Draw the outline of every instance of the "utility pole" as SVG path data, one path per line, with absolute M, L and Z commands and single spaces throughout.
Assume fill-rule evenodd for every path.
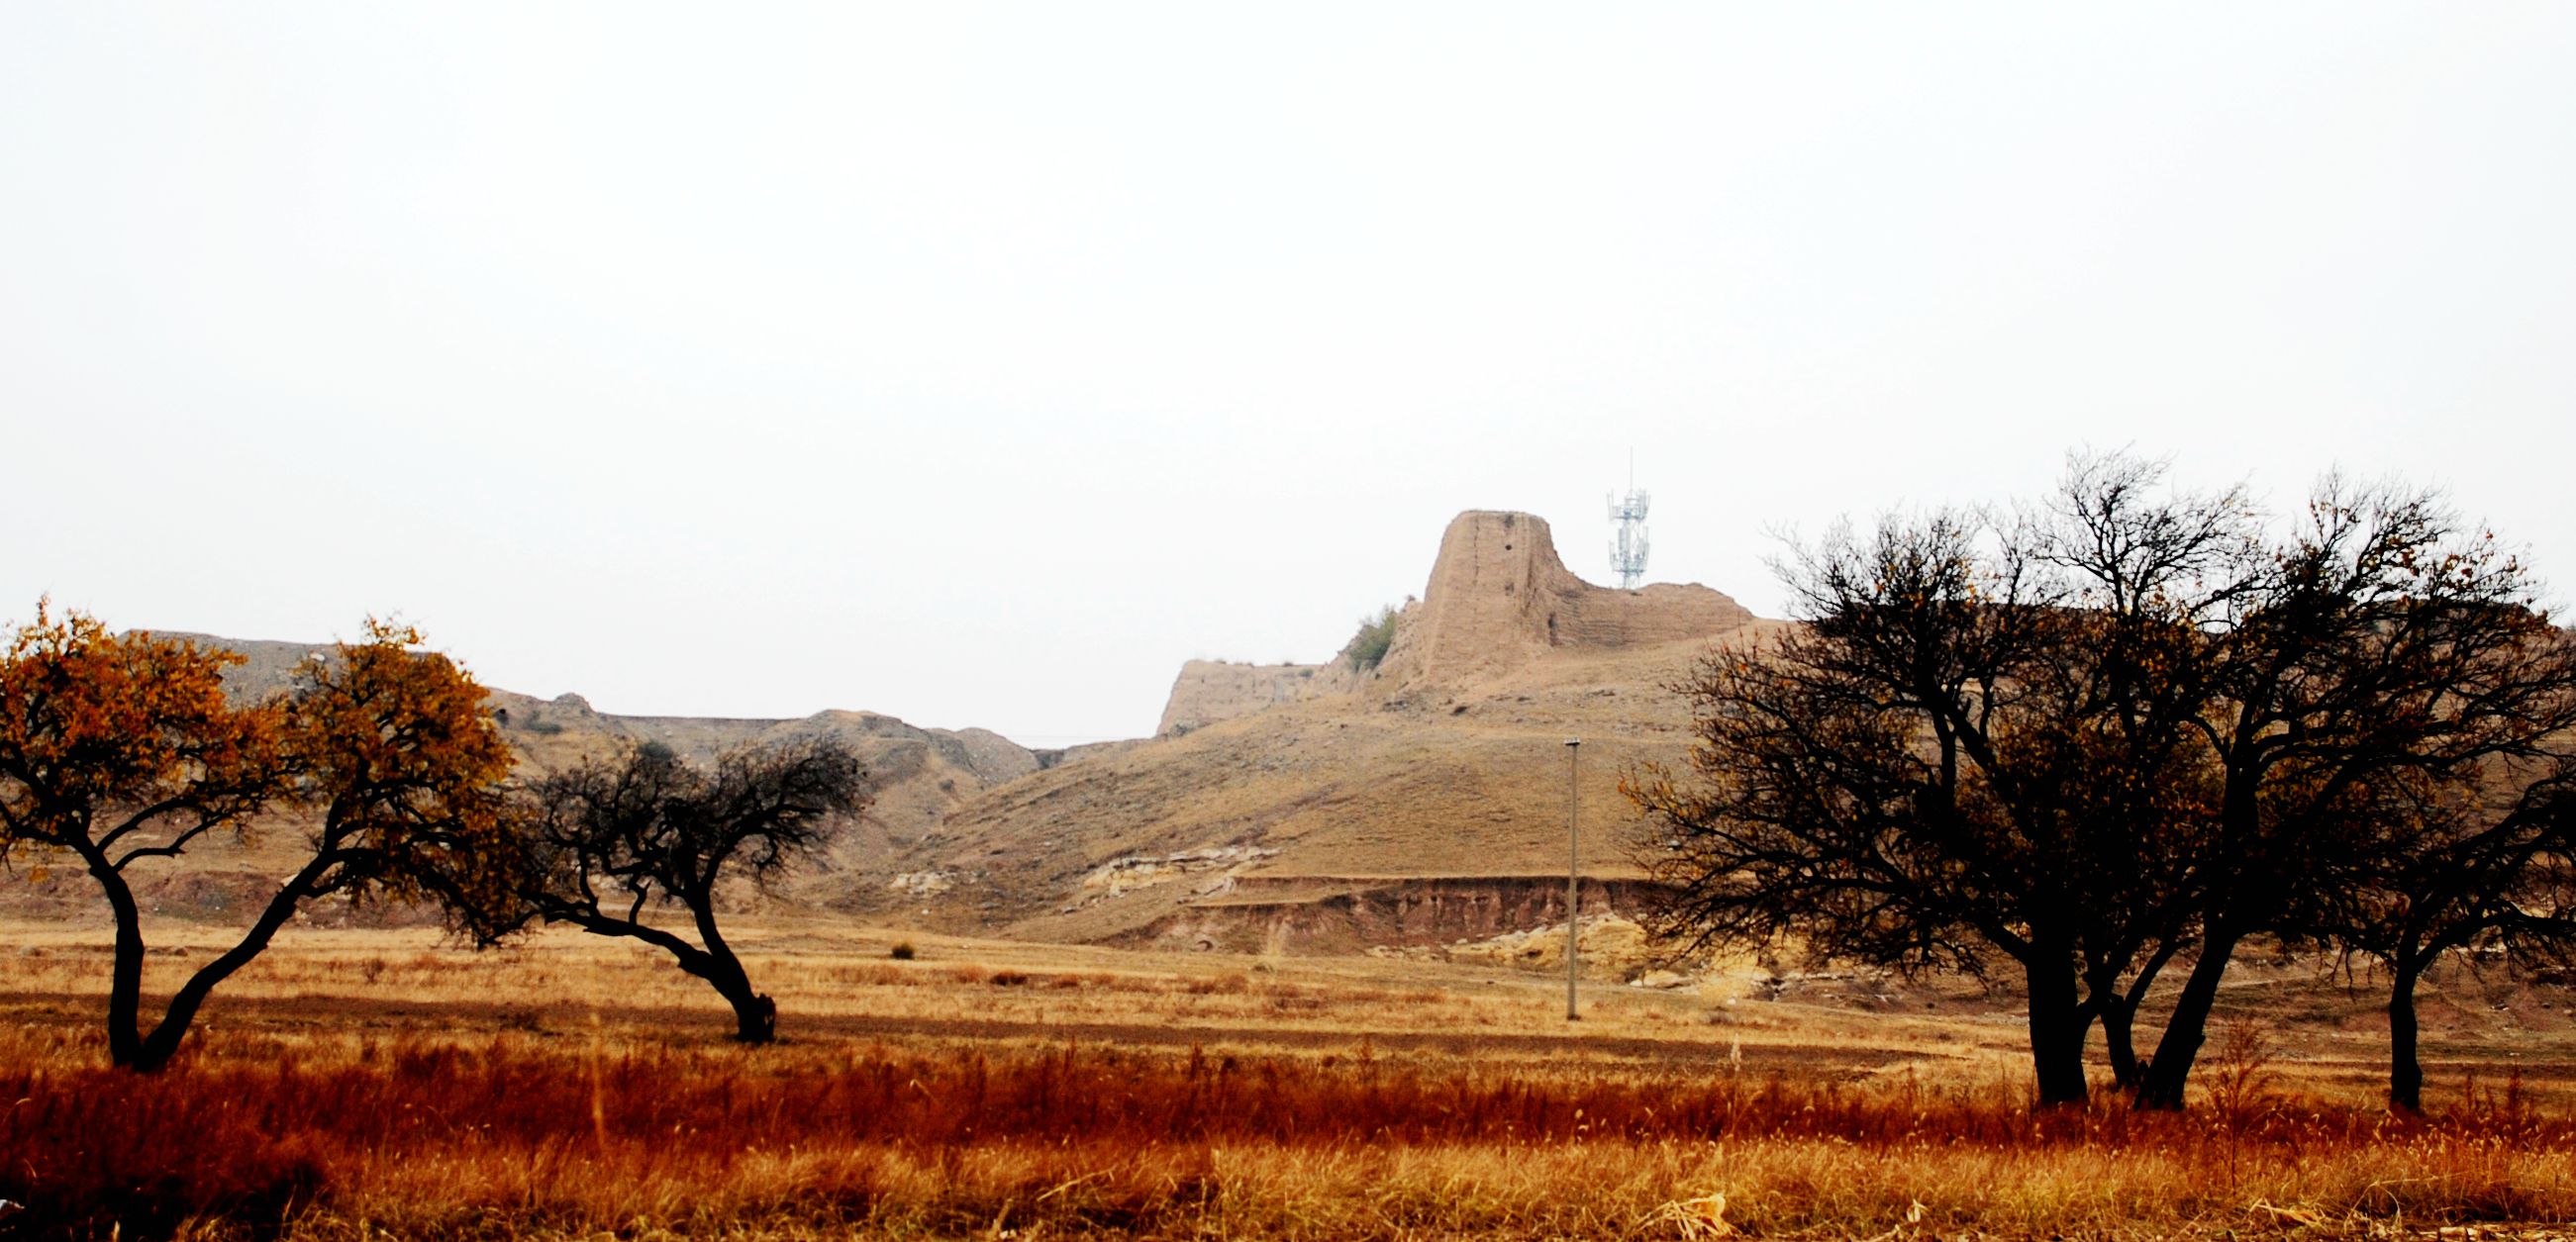
M 1569 1022 L 1579 1020 L 1577 1008 L 1578 959 L 1577 954 L 1577 915 L 1579 895 L 1579 843 L 1577 832 L 1579 797 L 1577 779 L 1580 739 L 1565 740 L 1568 757 L 1568 822 L 1569 868 L 1567 892 L 1566 989 L 1566 1017 Z

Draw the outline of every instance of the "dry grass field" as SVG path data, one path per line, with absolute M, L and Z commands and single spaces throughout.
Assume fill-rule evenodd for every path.
M 2536 1236 L 2576 1213 L 2576 1036 L 2557 1000 L 2465 977 L 2446 983 L 2431 1116 L 2398 1121 L 2378 1107 L 2370 1001 L 2305 967 L 2249 970 L 2199 1106 L 2185 1116 L 2141 1115 L 2109 1102 L 2077 1115 L 2031 1114 L 2010 998 L 1867 979 L 1805 979 L 1744 997 L 1587 984 L 1580 1024 L 1562 1020 L 1562 978 L 1498 965 L 1391 959 L 1173 955 L 920 937 L 783 918 L 744 931 L 755 976 L 780 1001 L 784 1045 L 738 1049 L 715 995 L 641 949 L 567 935 L 476 956 L 420 932 L 299 930 L 219 995 L 191 1048 L 167 1074 L 142 1079 L 107 1069 L 98 1028 L 105 959 L 95 927 L 21 922 L 0 931 L 0 1198 L 0 1236 L 364 1238 L 739 1237 L 1540 1238 L 2222 1236 L 2453 1237 L 2505 1228 Z M 213 949 L 216 929 L 158 927 L 160 984 Z

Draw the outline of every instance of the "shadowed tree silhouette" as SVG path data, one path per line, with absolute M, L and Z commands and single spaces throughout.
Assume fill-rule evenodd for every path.
M 2420 1112 L 2423 1082 L 2415 992 L 2425 973 L 2446 955 L 2473 949 L 2500 954 L 2513 966 L 2564 965 L 2576 951 L 2576 801 L 2576 765 L 2561 757 L 2532 772 L 2530 765 L 2496 765 L 2476 786 L 2383 782 L 2384 796 L 2344 881 L 2323 887 L 2307 925 L 2292 928 L 2297 935 L 2374 958 L 2388 971 L 2391 1044 L 2389 1099 L 2393 1109 Z
M 717 924 L 719 885 L 729 872 L 761 884 L 819 846 L 833 824 L 861 812 L 874 796 L 858 758 L 838 739 L 813 737 L 725 753 L 710 770 L 698 767 L 658 743 L 637 747 L 616 760 L 590 762 L 532 783 L 523 802 L 525 863 L 520 892 L 523 914 L 605 935 L 637 939 L 672 954 L 682 970 L 711 984 L 736 1013 L 738 1041 L 758 1044 L 775 1039 L 777 1018 L 772 999 L 755 990 L 742 963 Z M 673 904 L 684 910 L 695 939 L 652 921 L 651 916 Z
M 2490 927 L 2536 944 L 2557 932 L 2520 900 L 2562 814 L 2554 801 L 2476 821 L 2423 812 L 2477 792 L 2496 768 L 2556 763 L 2576 722 L 2576 647 L 2536 607 L 2537 584 L 2520 562 L 2427 493 L 2325 481 L 2296 530 L 2268 539 L 2241 494 L 2159 495 L 2160 467 L 2116 456 L 2076 458 L 2056 497 L 2006 527 L 1969 512 L 1891 519 L 1867 537 L 1840 531 L 1779 566 L 1804 627 L 1711 654 L 1680 687 L 1694 707 L 1693 781 L 1648 766 L 1627 782 L 1653 830 L 1645 862 L 1672 890 L 1659 930 L 1686 945 L 1799 937 L 1816 953 L 1910 969 L 1939 964 L 1979 972 L 2000 956 L 2022 968 L 2040 1102 L 2083 1100 L 2082 1046 L 2091 1022 L 2105 1022 L 2115 1073 L 2145 1107 L 2177 1108 L 2232 953 L 2255 932 L 2327 935 L 2390 958 L 2409 996 L 2407 962 Z M 2190 964 L 2151 1060 L 2135 1057 L 2128 1026 L 2148 987 L 2176 960 Z
M 2468 528 L 2435 493 L 2328 479 L 2315 492 L 2297 529 L 2277 543 L 2236 617 L 2211 635 L 2201 667 L 2214 691 L 2197 724 L 2209 748 L 2218 812 L 2193 868 L 2201 944 L 2137 1092 L 2142 1106 L 2178 1109 L 2229 959 L 2250 934 L 2301 931 L 2307 907 L 2371 882 L 2371 861 L 2412 852 L 2441 868 L 2446 849 L 2390 850 L 2389 842 L 2440 824 L 2412 809 L 2466 796 L 2500 766 L 2555 763 L 2576 720 L 2576 648 L 2538 606 L 2542 588 L 2530 569 L 2486 532 Z
M 1885 526 L 1865 540 L 1840 534 L 1792 566 L 1791 587 L 1815 600 L 1810 626 L 1706 658 L 1681 687 L 1695 705 L 1694 782 L 1649 766 L 1626 783 L 1661 839 L 1646 861 L 1673 894 L 1654 919 L 1663 935 L 1689 943 L 1754 943 L 1794 935 L 1817 957 L 1864 961 L 1906 970 L 1949 967 L 1984 976 L 1999 959 L 2016 964 L 2029 992 L 2028 1027 L 2038 1094 L 2043 1105 L 2080 1103 L 2088 1095 L 2081 1051 L 2096 1008 L 2081 995 L 2081 967 L 2096 913 L 2137 908 L 2130 893 L 2097 891 L 2118 876 L 2098 866 L 2096 838 L 2116 818 L 2097 805 L 2124 792 L 2104 777 L 2112 743 L 2092 721 L 2049 718 L 2066 696 L 2049 664 L 2067 644 L 2067 615 L 2034 597 L 2031 582 L 1980 553 L 1974 521 L 1947 514 Z
M 2028 1026 L 2038 1098 L 2043 1105 L 2079 1103 L 2089 1094 L 2081 1053 L 2092 1022 L 2103 1019 L 2123 1078 L 2139 1076 L 2126 1033 L 2137 999 L 2190 936 L 2196 913 L 2190 865 L 2211 813 L 2204 745 L 2192 727 L 2204 687 L 2187 676 L 2205 627 L 2230 609 L 2251 546 L 2239 495 L 2162 495 L 2157 466 L 2120 457 L 2077 457 L 2052 501 L 2006 524 L 1969 511 L 1890 519 L 1865 536 L 1842 529 L 1777 564 L 1805 627 L 1711 654 L 1679 688 L 1694 704 L 1693 781 L 1650 766 L 1627 782 L 1658 838 L 1645 861 L 1674 895 L 1658 915 L 1659 931 L 1684 943 L 1749 942 L 1795 935 L 1811 952 L 1909 970 L 1945 966 L 1984 975 L 1999 958 L 2018 966 L 2029 995 Z

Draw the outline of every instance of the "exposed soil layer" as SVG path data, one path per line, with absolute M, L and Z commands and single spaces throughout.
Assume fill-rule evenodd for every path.
M 1069 1022 L 843 1014 L 789 1015 L 780 1024 L 788 1037 L 897 1041 L 1102 1044 L 1176 1049 L 1229 1047 L 1287 1052 L 1472 1058 L 1483 1064 L 1623 1062 L 1646 1066 L 1789 1074 L 1804 1080 L 1854 1079 L 1898 1062 L 1927 1060 L 1923 1054 L 1889 1049 L 1797 1043 L 1721 1043 L 1705 1038 L 1671 1039 L 1463 1032 L 1356 1032 L 1282 1026 L 1204 1025 L 1163 1022 Z M 508 1030 L 586 1038 L 601 1027 L 674 1032 L 715 1040 L 730 1032 L 733 1019 L 719 1006 L 578 1007 L 486 1001 L 425 1001 L 392 999 L 373 1006 L 337 997 L 228 998 L 215 1016 L 229 1027 L 293 1030 L 327 1027 L 390 1031 Z M 0 991 L 0 1021 L 85 1029 L 98 1021 L 95 1000 Z

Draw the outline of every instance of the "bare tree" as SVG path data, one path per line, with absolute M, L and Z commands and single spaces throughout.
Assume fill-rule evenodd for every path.
M 2016 963 L 2029 992 L 2028 1024 L 2039 1102 L 2050 1106 L 2085 1100 L 2084 1037 L 2141 951 L 2155 946 L 2149 978 L 2190 923 L 2183 866 L 2167 858 L 2205 811 L 2182 718 L 2190 709 L 2143 672 L 2197 641 L 2190 625 L 2175 619 L 2163 584 L 2207 568 L 2194 548 L 2230 537 L 2229 523 L 2204 513 L 2131 508 L 2112 513 L 2106 536 L 2146 539 L 2152 554 L 2122 544 L 2101 552 L 2120 576 L 2102 582 L 2056 524 L 2027 525 L 2001 536 L 1971 514 L 1888 521 L 1866 539 L 1842 531 L 1779 566 L 1807 625 L 1759 646 L 1718 651 L 1679 688 L 1694 700 L 1693 782 L 1650 766 L 1626 784 L 1653 824 L 1649 867 L 1673 895 L 1656 920 L 1666 938 L 1690 945 L 1802 937 L 1812 953 L 1912 969 L 1948 967 L 1984 974 L 1995 957 Z M 2092 503 L 2104 477 L 2077 470 L 2068 494 Z M 2228 498 L 2188 503 L 2224 511 Z
M 2164 485 L 2165 465 L 2124 454 L 2078 453 L 2052 496 L 2028 511 L 2012 537 L 2022 553 L 2054 575 L 2065 647 L 2052 655 L 2059 693 L 2040 716 L 2060 735 L 2088 741 L 2076 780 L 2086 809 L 2085 890 L 2095 895 L 2081 949 L 2087 1003 L 2103 1025 L 2108 1059 L 2117 1084 L 2134 1090 L 2145 1078 L 2132 1033 L 2136 1011 L 2167 965 L 2196 946 L 2202 899 L 2200 866 L 2213 836 L 2219 791 L 2198 724 L 2218 690 L 2208 656 L 2212 634 L 2227 630 L 2247 606 L 2267 564 L 2250 501 L 2240 487 L 2205 493 L 2175 492 Z
M 2499 950 L 2517 965 L 2565 962 L 2576 949 L 2576 765 L 2561 759 L 2533 774 L 2527 765 L 2494 765 L 2477 784 L 2379 781 L 2384 793 L 2364 849 L 2355 854 L 2338 882 L 2322 887 L 2293 932 L 2375 958 L 2388 971 L 2391 1045 L 2389 1098 L 2393 1109 L 2420 1111 L 2423 1082 L 2415 994 L 2422 977 L 2445 956 L 2470 949 Z
M 2355 487 L 2329 478 L 2310 502 L 2302 527 L 2281 544 L 2227 626 L 2213 633 L 2203 668 L 2215 691 L 2196 722 L 2216 770 L 2217 817 L 2194 865 L 2201 945 L 2137 1093 L 2144 1107 L 2179 1108 L 2223 974 L 2235 949 L 2251 934 L 2296 927 L 2301 904 L 2352 879 L 2352 867 L 2382 840 L 2401 793 L 2421 801 L 2437 789 L 2472 786 L 2492 762 L 2548 760 L 2576 719 L 2576 651 L 2538 608 L 2539 585 L 2527 568 L 2485 533 L 2468 530 L 2436 495 L 2387 486 Z
M 719 885 L 729 873 L 763 883 L 820 845 L 831 826 L 862 811 L 873 796 L 858 758 L 836 738 L 815 737 L 726 753 L 710 770 L 697 767 L 664 746 L 647 744 L 613 761 L 588 763 L 532 783 L 524 810 L 528 855 L 519 892 L 523 913 L 603 935 L 633 938 L 671 953 L 683 971 L 707 981 L 733 1007 L 740 1042 L 765 1044 L 776 1038 L 776 1006 L 756 989 L 716 921 Z M 695 939 L 651 920 L 671 904 L 684 910 Z
M 1840 534 L 1781 566 L 1806 627 L 1757 650 L 1719 652 L 1682 687 L 1697 707 L 1696 784 L 1650 769 L 1630 784 L 1668 845 L 1651 864 L 1678 892 L 1662 929 L 1685 940 L 1747 940 L 1795 932 L 1819 951 L 1912 968 L 1941 962 L 1977 971 L 1992 954 L 2018 962 L 2029 986 L 2032 1049 L 2043 1103 L 2083 1098 L 2080 1050 L 2091 1021 L 2103 1021 L 2115 1073 L 2145 1107 L 2179 1107 L 2219 984 L 2237 947 L 2254 933 L 2329 934 L 2388 958 L 2399 979 L 2392 1019 L 2407 1031 L 2413 978 L 2445 946 L 2487 930 L 2555 943 L 2559 923 L 2532 913 L 2531 877 L 2566 874 L 2554 841 L 2566 813 L 2555 797 L 2483 819 L 2427 810 L 2459 804 L 2494 769 L 2558 763 L 2576 719 L 2576 646 L 2546 621 L 2529 570 L 2428 493 L 2326 481 L 2287 538 L 2265 539 L 2241 494 L 2170 495 L 2152 462 L 2077 456 L 2056 496 L 2001 532 L 1952 514 L 1886 524 L 1869 540 Z M 2151 1060 L 2137 1058 L 2129 1030 L 2139 1003 L 2174 961 L 2191 963 Z

